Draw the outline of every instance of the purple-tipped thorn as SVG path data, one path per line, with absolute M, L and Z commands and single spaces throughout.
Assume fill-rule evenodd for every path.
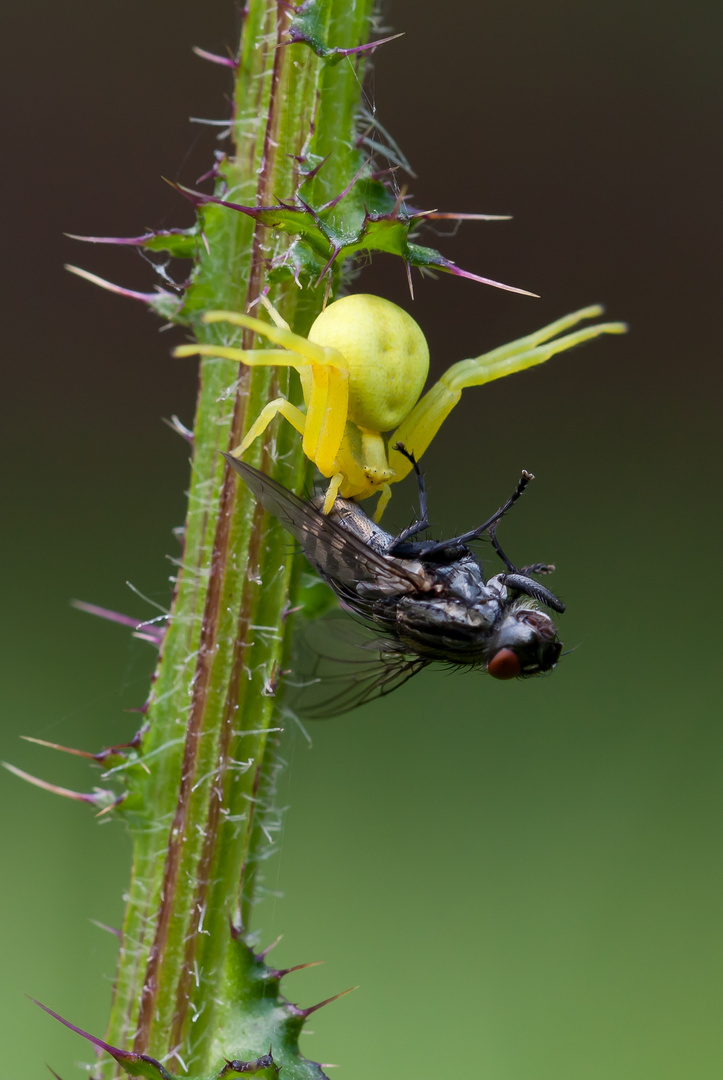
M 133 629 L 137 629 L 144 625 L 143 621 L 87 602 L 76 600 L 71 600 L 71 606 L 86 613 L 96 616 L 108 621 L 114 622 Z
M 293 972 L 316 966 L 320 966 L 326 962 L 324 961 L 317 961 L 298 964 L 284 969 L 270 969 L 267 973 L 267 978 L 278 978 L 280 979 Z
M 345 49 L 335 48 L 333 51 L 334 55 L 344 56 L 348 56 L 367 51 L 372 51 L 384 44 L 388 43 L 401 37 L 405 34 L 402 32 L 352 48 Z
M 368 166 L 368 162 L 365 161 L 349 183 L 340 194 L 319 208 L 319 213 L 320 213 L 337 205 L 351 190 L 364 171 Z
M 439 269 L 464 278 L 480 283 L 485 284 L 510 292 L 535 298 L 539 298 L 539 294 L 519 288 L 510 286 L 500 282 L 463 270 L 450 261 L 445 259 L 442 262 L 430 264 L 430 269 Z
M 414 292 L 412 276 L 411 271 L 411 265 L 409 261 L 405 259 L 405 263 L 406 275 L 411 299 L 414 300 Z
M 263 950 L 255 955 L 257 960 L 263 960 L 276 946 L 281 940 L 284 934 L 279 934 L 277 938 L 269 945 Z
M 212 63 L 236 69 L 237 65 L 237 61 L 233 58 L 220 56 L 194 46 L 192 49 L 193 53 L 199 57 Z
M 129 289 L 119 286 L 83 269 L 70 264 L 65 264 L 65 269 L 87 281 L 115 294 L 128 298 L 135 299 L 148 304 L 156 303 L 161 298 L 178 302 L 178 297 L 174 294 L 157 287 L 155 292 L 145 293 Z
M 13 774 L 33 785 L 49 792 L 75 801 L 84 802 L 101 808 L 100 813 L 106 813 L 116 807 L 124 796 L 117 796 L 111 791 L 97 788 L 93 793 L 87 793 L 77 792 L 45 781 L 26 772 L 7 762 L 2 762 L 3 766 Z
M 175 413 L 174 413 L 170 420 L 166 420 L 163 416 L 163 423 L 168 423 L 169 428 L 182 438 L 185 438 L 186 442 L 193 446 L 193 433 L 190 429 L 186 427 L 186 424 L 179 420 Z
M 61 1079 L 57 1073 L 46 1063 L 46 1066 L 56 1080 L 61 1080 Z
M 358 986 L 354 986 L 350 988 L 305 1009 L 301 1009 L 297 1006 L 294 1006 L 296 1013 L 306 1018 L 313 1013 L 318 1010 L 335 1001 L 358 988 Z
M 512 220 L 512 215 L 499 215 L 456 212 L 441 212 L 437 210 L 430 211 L 415 211 L 409 215 L 414 218 L 425 218 L 437 220 L 458 220 L 463 221 L 468 220 L 491 221 Z
M 31 1001 L 62 1024 L 114 1058 L 122 1066 L 131 1065 L 138 1062 L 144 1062 L 153 1066 L 157 1069 L 161 1080 L 173 1080 L 172 1076 L 167 1071 L 160 1062 L 148 1055 L 125 1051 L 115 1047 L 94 1036 L 74 1025 L 42 1003 L 30 997 Z
M 119 928 L 115 928 L 91 918 L 90 920 L 92 924 L 116 937 L 120 942 L 122 939 L 122 932 Z
M 26 741 L 48 748 L 54 749 L 64 753 L 89 759 L 97 760 L 100 755 L 74 748 L 66 747 L 66 746 L 34 737 L 21 735 L 20 738 Z M 106 755 L 110 751 L 103 751 Z
M 323 58 L 327 58 L 332 56 L 341 58 L 359 53 L 373 50 L 404 35 L 401 33 L 351 48 L 326 48 L 317 46 L 301 31 L 292 26 L 289 31 L 289 41 L 280 44 L 307 43 L 317 55 Z
M 312 169 L 307 173 L 303 173 L 306 182 L 316 177 L 323 165 L 329 160 L 331 153 L 329 153 Z M 297 157 L 297 160 L 302 161 L 303 159 Z
M 166 627 L 152 625 L 153 620 L 139 620 L 108 609 L 82 601 L 72 600 L 71 605 L 77 609 L 115 623 L 131 628 L 135 631 L 134 636 L 158 646 L 162 643 Z
M 324 278 L 339 255 L 341 249 L 336 247 L 332 249 L 332 254 L 324 267 L 317 280 L 314 287 L 318 287 L 318 286 Z
M 104 748 L 100 751 L 95 753 L 84 751 L 30 736 L 19 736 L 25 741 L 73 755 L 93 760 L 98 764 L 104 764 L 109 757 L 120 756 L 123 750 L 130 749 L 139 749 L 140 743 L 134 740 L 128 743 Z M 124 710 L 128 711 L 141 711 L 139 710 Z
M 154 239 L 167 236 L 186 235 L 188 230 L 177 228 L 166 230 L 152 230 L 136 237 L 108 237 L 88 236 L 66 233 L 64 235 L 77 241 L 93 243 L 132 246 L 142 246 Z M 70 266 L 65 268 L 72 269 Z

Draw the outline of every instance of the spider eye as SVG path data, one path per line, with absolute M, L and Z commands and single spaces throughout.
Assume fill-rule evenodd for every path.
M 494 655 L 487 665 L 487 672 L 495 678 L 504 680 L 514 678 L 521 674 L 521 666 L 519 658 L 514 651 L 508 648 L 502 648 Z

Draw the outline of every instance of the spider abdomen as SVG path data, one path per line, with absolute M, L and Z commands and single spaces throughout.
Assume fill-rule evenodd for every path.
M 363 430 L 382 432 L 396 428 L 410 411 L 422 392 L 429 371 L 429 351 L 425 337 L 415 320 L 401 308 L 386 299 L 368 294 L 353 294 L 345 297 L 329 305 L 315 321 L 309 333 L 309 339 L 317 344 L 335 349 L 346 358 L 349 374 L 349 419 Z

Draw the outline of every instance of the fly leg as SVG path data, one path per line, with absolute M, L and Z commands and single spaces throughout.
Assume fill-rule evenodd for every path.
M 431 558 L 437 561 L 448 561 L 460 558 L 464 551 L 465 545 L 474 540 L 478 539 L 486 532 L 490 531 L 495 524 L 515 503 L 519 499 L 534 476 L 524 469 L 514 491 L 510 497 L 490 518 L 477 528 L 450 540 L 420 545 L 424 550 L 418 557 Z
M 398 546 L 405 543 L 415 536 L 429 528 L 427 500 L 424 479 L 414 455 L 406 450 L 402 442 L 397 442 L 393 448 L 400 453 L 411 463 L 417 479 L 419 503 L 419 518 L 397 536 L 390 548 L 390 554 L 395 554 Z
M 504 564 L 509 572 L 513 574 L 520 573 L 503 551 L 497 538 L 496 531 L 496 522 L 490 526 L 488 532 L 489 538 L 493 548 Z M 534 570 L 531 567 L 524 569 Z
M 554 572 L 555 568 L 554 564 L 541 563 L 537 563 L 517 568 L 506 555 L 500 545 L 496 533 L 496 523 L 489 528 L 488 533 L 492 546 L 511 574 L 527 576 L 531 574 L 550 574 Z
M 539 563 L 517 569 L 501 548 L 496 535 L 496 521 L 488 530 L 489 537 L 495 551 L 507 568 L 508 573 L 500 575 L 500 580 L 508 589 L 529 596 L 556 611 L 562 613 L 565 609 L 565 605 L 550 591 L 528 576 L 532 573 L 551 573 L 555 567 L 549 564 Z

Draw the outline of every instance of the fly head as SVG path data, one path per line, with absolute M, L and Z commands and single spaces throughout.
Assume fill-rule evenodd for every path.
M 495 678 L 504 680 L 522 676 L 541 674 L 552 669 L 558 661 L 562 648 L 555 625 L 548 615 L 538 610 L 524 607 L 515 607 L 506 614 L 497 631 L 490 651 L 491 657 L 486 664 L 487 672 Z

